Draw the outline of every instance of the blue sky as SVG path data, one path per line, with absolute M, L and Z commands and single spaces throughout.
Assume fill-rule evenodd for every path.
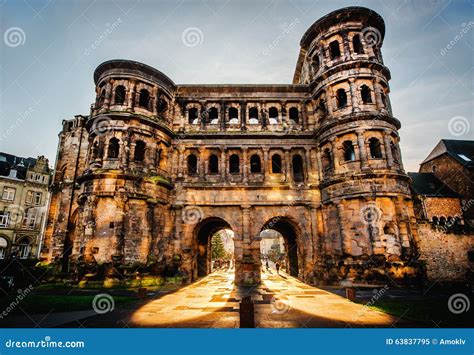
M 0 128 L 0 150 L 23 156 L 45 155 L 54 162 L 61 121 L 77 114 L 87 114 L 94 99 L 93 71 L 102 61 L 119 58 L 141 61 L 162 71 L 177 83 L 291 83 L 302 35 L 311 24 L 326 13 L 345 6 L 356 5 L 368 7 L 382 15 L 386 24 L 386 34 L 382 51 L 385 63 L 392 72 L 391 97 L 394 114 L 402 123 L 401 144 L 406 171 L 416 171 L 420 163 L 440 139 L 474 139 L 473 96 L 474 0 L 328 1 L 300 0 L 272 1 L 267 0 L 221 1 L 162 1 L 140 0 L 68 1 L 0 0 Z M 182 39 L 183 31 L 191 27 L 198 28 L 202 34 L 201 40 L 195 47 L 186 46 Z M 292 31 L 282 32 L 291 24 Z

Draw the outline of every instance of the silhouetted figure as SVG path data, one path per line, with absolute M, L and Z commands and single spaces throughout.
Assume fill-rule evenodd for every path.
M 269 267 L 269 263 L 267 258 L 266 263 L 266 268 L 268 271 Z
M 279 262 L 276 262 L 275 266 L 277 273 L 278 274 L 279 274 L 280 264 Z

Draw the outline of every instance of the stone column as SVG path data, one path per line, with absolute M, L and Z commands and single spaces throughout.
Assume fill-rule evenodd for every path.
M 263 159 L 263 168 L 264 180 L 265 182 L 268 181 L 268 174 L 270 173 L 269 164 L 269 149 L 268 147 L 264 147 L 263 149 L 264 155 L 263 153 L 264 158 Z
M 311 163 L 311 148 L 309 147 L 305 147 L 305 158 L 306 176 L 306 182 L 308 183 L 312 180 L 311 178 L 312 174 Z
M 205 148 L 203 147 L 199 147 L 199 179 L 204 181 L 206 172 L 205 169 Z
M 135 100 L 136 86 L 136 82 L 135 80 L 131 80 L 129 84 L 129 89 L 127 103 L 127 110 L 133 110 L 135 106 Z
M 248 152 L 248 148 L 246 147 L 243 148 L 242 161 L 242 165 L 243 179 L 243 183 L 247 183 L 248 181 L 248 167 L 247 163 L 248 157 L 247 158 Z
M 242 215 L 242 260 L 236 262 L 236 282 L 239 284 L 248 285 L 252 285 L 260 283 L 260 247 L 259 243 L 252 243 L 252 239 L 250 235 L 250 210 L 251 206 L 247 204 L 241 205 Z
M 305 130 L 307 129 L 308 124 L 307 119 L 308 121 L 307 112 L 307 104 L 306 100 L 301 100 L 300 103 L 301 107 L 302 123 L 302 129 Z
M 343 210 L 342 201 L 336 201 L 335 204 L 337 209 L 338 221 L 340 235 L 341 247 L 343 254 L 351 254 L 351 247 L 350 236 L 346 235 L 344 226 L 343 215 Z
M 331 168 L 333 171 L 335 173 L 339 166 L 339 158 L 337 150 L 336 141 L 336 137 L 332 137 L 329 139 L 330 147 L 331 145 L 332 164 L 333 165 Z
M 204 100 L 201 104 L 200 111 L 198 119 L 199 119 L 201 129 L 204 130 L 206 126 L 206 104 Z
M 241 129 L 243 129 L 246 125 L 246 120 L 247 102 L 245 101 L 241 101 L 240 104 L 240 115 L 241 113 L 240 121 Z
M 344 60 L 350 60 L 351 58 L 351 52 L 349 44 L 348 34 L 347 31 L 343 31 L 342 34 L 343 41 L 344 55 L 343 54 Z
M 158 114 L 156 109 L 158 97 L 158 90 L 157 86 L 155 86 L 153 87 L 152 98 L 151 97 L 150 100 L 151 110 L 154 115 L 156 115 Z
M 358 144 L 360 161 L 360 165 L 361 169 L 363 169 L 367 167 L 367 153 L 365 144 L 364 131 L 362 130 L 358 130 L 357 132 L 356 130 L 357 136 L 357 140 Z
M 288 183 L 289 182 L 293 180 L 292 178 L 290 160 L 290 153 L 289 149 L 285 149 L 284 153 L 285 165 L 285 179 Z
M 220 115 L 219 120 L 220 118 L 220 124 L 221 130 L 225 131 L 226 129 L 226 106 L 224 101 L 221 101 L 220 106 Z
M 389 130 L 385 130 L 383 133 L 384 144 L 386 157 L 387 167 L 388 168 L 390 169 L 393 165 L 394 162 L 391 150 L 391 145 L 390 132 Z
M 184 158 L 185 147 L 181 146 L 179 146 L 178 149 L 178 178 L 183 178 Z
M 289 127 L 290 125 L 289 119 L 289 115 L 287 113 L 286 101 L 282 101 L 281 104 L 281 108 L 282 122 L 285 127 Z
M 355 79 L 353 78 L 349 78 L 349 82 L 351 99 L 351 111 L 353 112 L 358 110 L 359 108 L 357 101 L 355 83 Z
M 220 164 L 220 169 L 221 181 L 224 182 L 226 178 L 226 157 L 225 148 L 223 145 L 220 149 L 221 153 Z
M 376 106 L 379 111 L 384 110 L 386 110 L 386 107 L 384 107 L 384 103 L 383 102 L 381 93 L 383 89 L 382 88 L 378 82 L 374 81 L 374 90 Z
M 105 86 L 105 91 L 106 89 L 105 95 L 104 102 L 104 106 L 108 111 L 111 105 L 112 97 L 113 79 L 110 79 Z

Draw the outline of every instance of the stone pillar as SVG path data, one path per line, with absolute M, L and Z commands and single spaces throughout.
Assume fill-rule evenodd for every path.
M 181 146 L 179 146 L 178 149 L 178 178 L 182 178 L 184 174 L 183 175 L 184 165 L 184 157 L 185 147 Z
M 150 99 L 151 110 L 154 115 L 157 115 L 157 110 L 156 108 L 158 100 L 158 90 L 157 86 L 154 86 L 153 89 L 152 93 L 152 97 Z
M 133 110 L 135 106 L 135 100 L 136 86 L 136 82 L 135 80 L 131 80 L 129 84 L 129 89 L 127 103 L 127 110 Z
M 342 202 L 344 201 L 337 201 L 335 203 L 337 210 L 339 230 L 340 233 L 341 247 L 343 254 L 351 254 L 351 246 L 350 235 L 345 233 L 345 229 L 344 226 L 345 224 L 343 220 L 343 209 Z
M 183 224 L 182 215 L 182 207 L 184 206 L 179 205 L 175 207 L 174 233 L 173 240 L 173 253 L 181 253 L 182 228 Z
M 302 129 L 305 130 L 306 130 L 308 125 L 307 108 L 307 104 L 306 100 L 301 100 L 300 103 L 301 107 L 302 123 Z
M 247 102 L 245 101 L 241 101 L 240 106 L 240 115 L 241 113 L 240 122 L 241 128 L 242 130 L 245 126 L 246 128 L 246 120 Z
M 221 181 L 223 181 L 224 182 L 226 178 L 226 157 L 225 148 L 223 145 L 220 149 L 221 153 L 220 164 L 220 169 Z
M 270 173 L 269 164 L 269 149 L 268 147 L 264 147 L 263 150 L 264 154 L 262 155 L 264 156 L 263 161 L 263 168 L 264 180 L 265 182 L 268 181 L 268 174 Z
M 198 118 L 200 121 L 200 126 L 202 130 L 204 130 L 206 126 L 206 122 L 208 115 L 206 111 L 206 104 L 204 100 L 202 103 L 201 101 L 200 113 Z
M 351 59 L 351 53 L 348 36 L 348 32 L 347 31 L 343 31 L 342 33 L 343 43 L 344 52 L 343 56 L 346 61 Z
M 332 169 L 334 173 L 338 170 L 339 164 L 339 158 L 337 150 L 336 142 L 336 137 L 331 137 L 329 140 L 329 141 L 331 148 L 332 161 L 333 163 Z
M 205 148 L 203 147 L 199 147 L 199 162 L 198 166 L 199 170 L 199 179 L 204 181 L 206 172 L 205 169 Z
M 247 158 L 248 153 L 248 149 L 246 146 L 244 149 L 243 147 L 242 162 L 243 181 L 243 183 L 247 183 L 248 181 L 248 156 Z
M 281 102 L 281 108 L 282 122 L 284 126 L 285 127 L 290 127 L 289 116 L 287 112 L 286 101 L 282 101 L 284 102 Z
M 306 176 L 306 182 L 308 183 L 312 180 L 311 178 L 312 174 L 311 163 L 311 148 L 309 147 L 305 147 L 305 158 Z
M 111 104 L 112 94 L 113 83 L 113 79 L 110 79 L 105 86 L 105 90 L 104 107 L 107 109 L 105 110 L 109 110 Z
M 352 109 L 351 110 L 352 112 L 360 110 L 359 109 L 359 108 L 356 95 L 355 80 L 354 78 L 349 78 L 349 82 L 351 99 L 351 105 Z
M 260 283 L 260 245 L 258 241 L 253 242 L 250 233 L 250 205 L 245 204 L 241 206 L 242 214 L 242 260 L 236 260 L 236 283 L 242 285 L 254 285 Z
M 289 182 L 293 180 L 292 178 L 290 160 L 290 153 L 289 149 L 285 149 L 284 153 L 285 165 L 285 179 L 288 183 Z
M 225 131 L 226 129 L 226 106 L 224 101 L 221 101 L 220 106 L 220 116 L 219 114 L 220 124 L 221 130 Z
M 384 104 L 382 98 L 381 91 L 382 93 L 382 88 L 379 83 L 374 81 L 374 90 L 376 106 L 379 111 L 381 110 L 385 110 Z
M 383 133 L 384 144 L 386 157 L 387 167 L 389 169 L 393 166 L 393 162 L 394 164 L 391 148 L 390 130 L 385 130 Z
M 367 167 L 367 153 L 365 144 L 364 131 L 360 130 L 358 130 L 357 132 L 356 130 L 357 136 L 357 140 L 358 144 L 360 161 L 360 165 L 361 169 L 363 169 Z

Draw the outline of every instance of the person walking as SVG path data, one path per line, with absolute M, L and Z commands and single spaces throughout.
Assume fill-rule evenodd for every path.
M 275 265 L 275 266 L 277 273 L 278 275 L 279 273 L 280 265 L 281 264 L 277 261 Z
M 269 263 L 267 258 L 266 263 L 266 268 L 268 271 L 269 267 Z

